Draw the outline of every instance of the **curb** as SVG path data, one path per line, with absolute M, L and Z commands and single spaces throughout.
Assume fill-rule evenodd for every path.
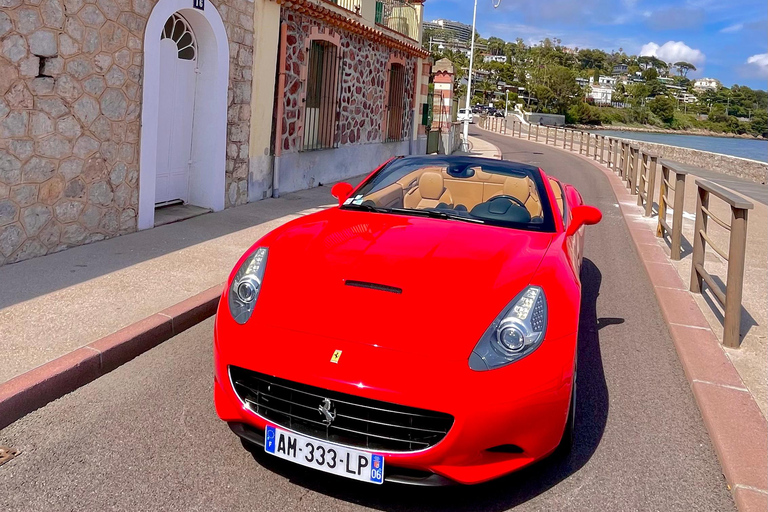
M 661 247 L 636 201 L 615 173 L 592 159 L 555 146 L 545 145 L 580 158 L 604 173 L 608 178 L 638 255 L 645 268 L 693 394 L 737 507 L 742 512 L 765 512 L 768 508 L 768 468 L 765 461 L 768 450 L 768 423 L 737 372 L 725 353 L 698 305 Z M 543 142 L 527 141 L 543 145 Z
M 141 354 L 210 317 L 215 314 L 225 284 L 219 284 L 185 300 L 49 362 L 0 384 L 0 430 L 29 413 L 65 395 L 111 371 Z

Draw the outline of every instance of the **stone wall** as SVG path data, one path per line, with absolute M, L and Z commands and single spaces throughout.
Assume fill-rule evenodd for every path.
M 288 24 L 285 72 L 285 89 L 283 127 L 280 140 L 284 152 L 300 151 L 302 143 L 302 128 L 304 109 L 301 100 L 304 85 L 301 79 L 302 67 L 306 65 L 305 44 L 313 26 L 320 28 L 321 32 L 331 31 L 339 35 L 344 60 L 339 113 L 336 122 L 339 129 L 336 135 L 339 145 L 383 142 L 382 121 L 385 113 L 387 66 L 391 54 L 404 60 L 406 83 L 403 93 L 409 98 L 414 98 L 415 68 L 417 58 L 397 50 L 392 50 L 385 45 L 346 31 L 331 27 L 316 19 L 302 15 L 284 7 L 281 12 L 281 21 Z M 406 111 L 406 120 L 402 135 L 405 140 L 412 132 L 410 112 Z
M 0 0 L 0 181 L 0 265 L 137 230 L 141 88 L 144 29 L 155 2 L 151 0 Z M 248 150 L 253 41 L 253 0 L 213 0 L 224 22 L 229 40 L 230 56 L 230 87 L 228 97 L 228 138 L 226 172 L 226 206 L 247 202 Z
M 704 151 L 631 139 L 621 139 L 638 147 L 644 152 L 657 155 L 668 160 L 747 179 L 759 183 L 766 184 L 768 180 L 768 163 Z

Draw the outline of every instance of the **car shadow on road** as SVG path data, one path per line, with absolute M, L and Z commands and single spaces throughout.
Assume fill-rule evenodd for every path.
M 609 400 L 600 347 L 599 330 L 610 325 L 623 323 L 623 319 L 598 319 L 596 305 L 602 281 L 601 272 L 591 260 L 584 259 L 581 272 L 582 286 L 582 302 L 578 340 L 577 405 L 574 446 L 570 454 L 563 456 L 554 455 L 525 469 L 494 481 L 474 486 L 457 486 L 430 488 L 388 484 L 376 486 L 331 476 L 272 457 L 259 450 L 254 451 L 254 459 L 264 467 L 285 477 L 295 484 L 312 491 L 355 504 L 386 511 L 430 510 L 441 511 L 498 511 L 505 510 L 532 499 L 564 481 L 584 466 L 595 452 L 602 438 L 608 416 Z

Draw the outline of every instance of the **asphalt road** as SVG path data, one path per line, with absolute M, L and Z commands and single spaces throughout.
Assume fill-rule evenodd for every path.
M 586 202 L 600 207 L 605 214 L 603 223 L 588 229 L 583 278 L 585 285 L 580 337 L 576 447 L 568 459 L 550 459 L 509 477 L 481 486 L 428 489 L 349 482 L 244 450 L 236 437 L 216 418 L 212 402 L 212 320 L 205 322 L 84 387 L 0 431 L 0 443 L 23 450 L 17 458 L 0 467 L 1 510 L 90 511 L 120 510 L 205 511 L 360 510 L 594 510 L 725 511 L 735 509 L 714 453 L 646 277 L 638 261 L 605 176 L 580 159 L 536 144 L 483 134 L 502 149 L 505 158 L 536 164 L 580 189 Z

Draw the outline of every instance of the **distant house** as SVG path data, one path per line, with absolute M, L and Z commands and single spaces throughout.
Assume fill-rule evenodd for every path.
M 577 84 L 581 87 L 585 87 L 585 86 L 589 85 L 590 81 L 589 80 L 585 78 L 578 77 L 575 79 Z
M 483 58 L 484 63 L 496 62 L 503 63 L 507 63 L 507 56 L 503 55 L 485 55 Z
M 618 64 L 613 67 L 613 71 L 612 73 L 615 77 L 615 75 L 619 75 L 626 74 L 628 71 L 628 65 L 626 64 Z
M 678 95 L 678 99 L 687 104 L 689 104 L 696 103 L 698 100 L 697 96 L 693 95 L 694 94 L 686 93 L 685 92 Z
M 613 87 L 609 86 L 596 84 L 592 84 L 590 87 L 590 91 L 588 95 L 589 98 L 592 98 L 595 104 L 600 104 L 611 105 L 612 95 L 614 91 Z
M 717 90 L 721 84 L 720 84 L 719 80 L 711 78 L 702 78 L 694 80 L 693 88 L 698 92 L 704 92 L 708 90 Z
M 617 78 L 613 76 L 608 76 L 600 75 L 598 81 L 600 85 L 607 86 L 615 86 L 617 82 Z

